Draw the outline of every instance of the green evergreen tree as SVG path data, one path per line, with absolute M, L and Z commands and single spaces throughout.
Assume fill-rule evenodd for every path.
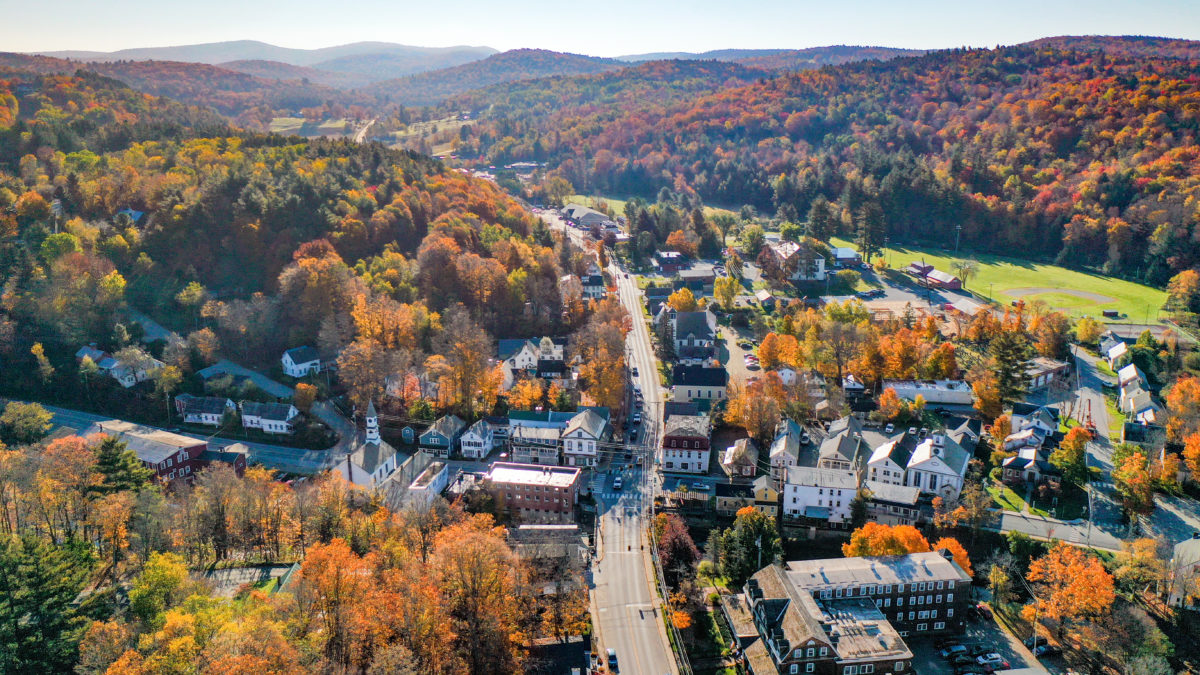
M 0 673 L 37 673 L 70 672 L 77 659 L 78 643 L 87 625 L 86 604 L 77 606 L 74 602 L 84 585 L 95 562 L 88 546 L 69 541 L 61 545 L 50 544 L 32 536 L 8 536 L 0 539 Z
M 1002 331 L 992 342 L 989 349 L 992 360 L 992 369 L 997 379 L 998 388 L 1001 399 L 1005 401 L 1017 400 L 1027 391 L 1030 381 L 1026 366 L 1030 355 L 1030 345 L 1024 336 L 1011 331 Z
M 96 450 L 97 462 L 97 470 L 102 476 L 101 484 L 92 488 L 93 491 L 102 494 L 108 494 L 125 491 L 140 491 L 149 485 L 154 474 L 152 470 L 144 466 L 133 451 L 129 450 L 126 443 L 112 436 L 107 436 L 100 443 Z
M 834 233 L 835 227 L 831 206 L 828 201 L 823 195 L 819 195 L 813 201 L 808 213 L 808 231 L 810 236 L 827 243 Z
M 719 566 L 722 575 L 728 577 L 732 583 L 739 585 L 760 569 L 770 564 L 782 554 L 782 546 L 775 522 L 760 511 L 753 509 L 743 509 L 737 516 L 733 527 L 725 530 L 721 533 Z

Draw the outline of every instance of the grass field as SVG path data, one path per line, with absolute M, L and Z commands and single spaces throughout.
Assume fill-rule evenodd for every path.
M 618 199 L 613 197 L 580 195 L 576 194 L 569 197 L 566 202 L 578 203 L 591 208 L 597 208 L 596 204 L 599 202 L 605 202 L 618 215 L 623 214 L 624 207 L 627 200 Z M 725 209 L 713 207 L 705 206 L 703 210 L 706 216 L 711 216 L 717 214 L 726 214 L 732 216 L 737 216 L 735 212 Z
M 305 122 L 305 118 L 299 117 L 277 117 L 272 120 L 269 126 L 269 130 L 274 133 L 287 134 L 298 134 Z
M 967 283 L 967 289 L 981 297 L 989 297 L 1002 306 L 1019 299 L 1028 303 L 1037 300 L 1073 316 L 1091 315 L 1101 319 L 1103 310 L 1117 310 L 1120 314 L 1119 320 L 1136 323 L 1158 323 L 1158 311 L 1167 300 L 1165 291 L 1136 283 L 1056 266 L 993 255 L 964 253 L 960 258 L 942 250 L 892 245 L 884 254 L 892 268 L 903 268 L 913 261 L 922 261 L 953 275 L 953 262 L 963 259 L 972 259 L 977 263 L 978 271 Z M 852 242 L 834 237 L 832 244 L 839 246 L 853 246 Z

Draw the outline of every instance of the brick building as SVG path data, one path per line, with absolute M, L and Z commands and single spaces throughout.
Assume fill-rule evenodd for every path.
M 573 523 L 581 472 L 580 468 L 496 462 L 486 476 L 485 484 L 497 500 L 510 514 L 524 522 L 535 523 Z

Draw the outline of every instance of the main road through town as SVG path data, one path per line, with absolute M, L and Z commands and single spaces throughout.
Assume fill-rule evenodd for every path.
M 619 672 L 643 675 L 664 675 L 678 672 L 665 631 L 663 606 L 654 587 L 655 580 L 646 529 L 655 486 L 654 451 L 657 446 L 663 396 L 654 352 L 641 308 L 640 292 L 634 279 L 614 264 L 607 269 L 617 286 L 619 299 L 631 316 L 632 328 L 627 339 L 627 362 L 639 373 L 631 378 L 644 394 L 643 422 L 637 442 L 629 448 L 635 461 L 632 468 L 621 468 L 627 465 L 621 452 L 614 453 L 607 469 L 595 472 L 593 487 L 598 509 L 599 533 L 594 569 L 593 611 L 597 637 L 602 650 L 615 649 Z M 542 217 L 585 249 L 586 235 L 549 213 Z M 614 488 L 614 482 L 619 476 L 623 483 L 621 491 Z

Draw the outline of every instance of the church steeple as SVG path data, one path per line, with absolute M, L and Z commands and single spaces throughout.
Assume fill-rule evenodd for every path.
M 372 400 L 369 403 L 365 420 L 365 442 L 371 444 L 377 445 L 381 443 L 377 413 Z

